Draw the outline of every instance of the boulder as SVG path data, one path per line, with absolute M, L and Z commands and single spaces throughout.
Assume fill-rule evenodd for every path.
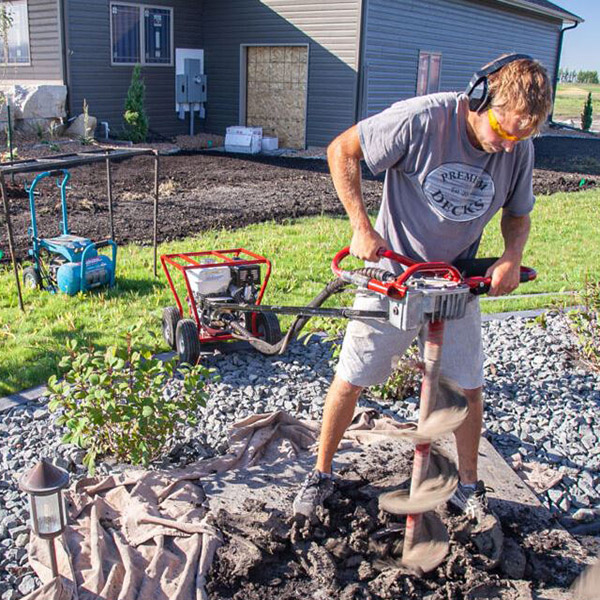
M 14 128 L 25 131 L 36 132 L 40 127 L 45 128 L 51 123 L 61 122 L 66 117 L 66 107 L 67 89 L 65 85 L 43 84 L 39 85 L 31 84 L 17 84 L 13 85 L 3 86 L 0 90 L 6 101 L 2 103 L 0 110 L 0 119 L 6 119 L 6 102 L 11 105 L 11 114 L 14 124 Z
M 69 126 L 66 131 L 67 135 L 72 138 L 93 138 L 97 123 L 96 117 L 88 116 L 87 131 L 85 125 L 85 119 L 84 114 L 80 114 Z

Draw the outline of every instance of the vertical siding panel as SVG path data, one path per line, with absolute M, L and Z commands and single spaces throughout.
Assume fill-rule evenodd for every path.
M 27 7 L 28 11 L 30 54 L 31 65 L 22 66 L 2 66 L 3 72 L 2 79 L 4 83 L 13 82 L 17 83 L 40 82 L 63 83 L 62 64 L 62 56 L 60 36 L 58 0 L 28 0 Z
M 113 132 L 121 130 L 123 107 L 132 72 L 132 66 L 111 65 L 110 17 L 109 0 L 68 0 L 68 29 L 70 72 L 70 102 L 72 115 L 81 113 L 84 98 L 88 101 L 90 113 L 102 121 L 108 121 Z M 178 133 L 186 133 L 189 129 L 189 122 L 179 120 L 175 111 L 175 66 L 143 66 L 142 75 L 146 85 L 146 106 L 151 130 L 162 135 L 171 136 Z M 201 19 L 201 0 L 148 0 L 147 5 L 173 8 L 174 24 L 173 65 L 175 60 L 175 48 L 202 48 Z M 196 115 L 196 131 L 200 124 Z
M 465 88 L 473 72 L 498 55 L 507 52 L 523 52 L 539 59 L 553 76 L 561 21 L 512 8 L 494 2 L 467 0 L 422 0 L 418 2 L 407 0 L 368 0 L 364 62 L 368 90 L 366 102 L 362 107 L 362 116 L 376 113 L 398 100 L 415 96 L 419 50 L 442 52 L 441 91 L 460 90 Z
M 205 48 L 205 69 L 208 76 L 207 130 L 222 133 L 227 126 L 239 123 L 240 52 L 242 44 L 309 44 L 307 145 L 326 145 L 336 135 L 354 122 L 360 4 L 358 0 L 257 0 L 204 0 L 203 25 Z

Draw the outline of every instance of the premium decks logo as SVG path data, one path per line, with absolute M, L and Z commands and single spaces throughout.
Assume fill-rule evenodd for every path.
M 476 167 L 460 163 L 446 163 L 431 171 L 426 177 L 423 187 L 423 191 L 434 210 L 443 217 L 455 221 L 464 222 L 478 218 L 488 210 L 493 200 L 495 191 L 493 179 L 487 172 Z

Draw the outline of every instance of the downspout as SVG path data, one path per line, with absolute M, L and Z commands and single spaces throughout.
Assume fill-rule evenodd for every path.
M 70 75 L 70 63 L 68 53 L 69 49 L 67 23 L 67 4 L 68 0 L 58 0 L 59 18 L 59 24 L 61 35 L 62 70 L 63 74 L 63 83 L 67 89 L 66 109 L 67 115 L 67 123 L 72 112 L 71 108 Z
M 576 20 L 573 25 L 561 28 L 559 38 L 555 63 L 555 70 L 553 84 L 553 98 L 552 111 L 549 117 L 549 122 L 551 126 L 560 127 L 564 126 L 556 123 L 553 121 L 554 104 L 556 97 L 558 81 L 558 75 L 562 50 L 564 32 L 575 28 L 580 24 Z
M 357 72 L 355 91 L 355 107 L 354 122 L 356 123 L 362 119 L 362 115 L 364 108 L 362 105 L 364 98 L 364 87 L 366 83 L 364 79 L 364 49 L 365 41 L 366 19 L 367 6 L 368 0 L 360 0 L 360 16 L 358 36 L 358 49 Z

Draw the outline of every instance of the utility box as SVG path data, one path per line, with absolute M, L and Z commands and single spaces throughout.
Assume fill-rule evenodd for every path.
M 184 59 L 184 73 L 176 75 L 176 102 L 180 104 L 188 104 L 203 103 L 207 101 L 207 77 L 201 73 L 201 62 L 197 59 Z

